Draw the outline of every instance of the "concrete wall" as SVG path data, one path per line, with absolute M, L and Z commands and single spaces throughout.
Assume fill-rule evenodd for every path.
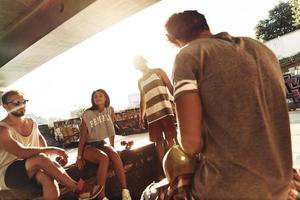
M 288 57 L 294 55 L 299 52 L 300 52 L 300 30 L 298 30 L 293 32 L 292 32 L 285 35 L 269 41 L 265 42 L 265 46 L 266 45 L 273 50 L 279 59 L 286 57 Z
M 4 92 L 5 91 L 0 91 L 0 107 L 2 104 L 2 100 L 1 99 L 2 95 Z

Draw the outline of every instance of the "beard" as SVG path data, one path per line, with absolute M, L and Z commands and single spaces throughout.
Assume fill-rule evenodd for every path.
M 26 114 L 25 113 L 24 111 L 15 111 L 10 113 L 12 114 L 12 115 L 16 117 L 22 117 Z

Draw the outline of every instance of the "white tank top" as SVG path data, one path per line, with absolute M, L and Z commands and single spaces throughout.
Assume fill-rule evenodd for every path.
M 37 124 L 34 120 L 33 122 L 33 126 L 31 134 L 28 136 L 23 136 L 16 131 L 15 129 L 4 122 L 0 122 L 0 126 L 2 126 L 8 128 L 8 132 L 11 137 L 26 147 L 39 147 L 39 132 Z M 16 156 L 6 151 L 0 146 L 0 188 L 3 189 L 8 189 L 8 188 L 5 184 L 4 177 L 5 179 L 5 173 L 8 166 L 16 160 L 18 159 Z

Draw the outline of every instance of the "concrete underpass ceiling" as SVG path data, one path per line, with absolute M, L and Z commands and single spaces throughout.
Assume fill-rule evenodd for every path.
M 8 86 L 23 76 L 51 59 L 99 32 L 145 8 L 159 1 L 160 0 L 79 0 L 1 0 L 0 5 L 0 90 Z

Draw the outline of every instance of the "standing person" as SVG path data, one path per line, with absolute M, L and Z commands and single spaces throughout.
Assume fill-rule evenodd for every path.
M 174 14 L 167 20 L 165 25 L 167 32 L 167 36 L 170 42 L 181 48 L 175 59 L 173 75 L 174 87 L 174 95 L 177 111 L 180 130 L 179 143 L 184 152 L 193 157 L 201 153 L 201 159 L 194 174 L 193 196 L 197 199 L 286 199 L 292 175 L 292 160 L 289 118 L 285 95 L 285 87 L 279 63 L 273 52 L 260 42 L 247 37 L 234 37 L 225 32 L 214 35 L 211 32 L 204 16 L 196 11 L 186 11 Z
M 114 126 L 115 116 L 113 108 L 110 105 L 110 99 L 106 91 L 102 89 L 98 89 L 93 92 L 91 98 L 92 106 L 83 113 L 82 122 L 80 129 L 80 139 L 78 149 L 77 166 L 82 170 L 85 164 L 85 160 L 98 164 L 97 178 L 98 184 L 104 187 L 103 191 L 99 194 L 99 199 L 107 199 L 105 196 L 105 185 L 108 167 L 109 165 L 109 160 L 111 160 L 116 174 L 118 178 L 121 185 L 122 193 L 122 200 L 131 200 L 131 196 L 127 187 L 126 179 L 122 161 L 118 153 L 114 148 L 114 141 L 115 133 Z M 105 138 L 109 138 L 109 145 L 104 140 Z
M 162 163 L 163 157 L 167 149 L 171 148 L 175 143 L 175 138 L 177 134 L 176 129 L 174 116 L 171 102 L 169 98 L 168 89 L 171 95 L 173 95 L 173 87 L 167 75 L 162 69 L 158 68 L 154 69 L 150 69 L 147 65 L 146 59 L 142 56 L 139 55 L 134 58 L 133 64 L 135 68 L 143 73 L 143 76 L 138 80 L 138 85 L 140 92 L 140 125 L 143 126 L 144 124 L 144 119 L 146 114 L 148 124 L 148 128 L 150 141 L 155 142 L 157 152 L 160 163 Z M 166 147 L 165 149 L 164 142 L 166 141 Z
M 27 192 L 42 188 L 42 194 L 44 199 L 58 199 L 60 195 L 57 181 L 71 190 L 80 193 L 79 199 L 91 199 L 98 195 L 101 189 L 100 186 L 95 186 L 89 189 L 87 185 L 82 179 L 78 183 L 69 177 L 62 167 L 50 160 L 47 155 L 52 154 L 59 156 L 61 161 L 65 163 L 67 162 L 67 156 L 64 150 L 56 147 L 47 147 L 44 137 L 40 134 L 36 122 L 29 118 L 24 117 L 27 102 L 21 92 L 13 90 L 11 90 L 3 94 L 2 99 L 3 107 L 8 113 L 6 117 L 0 122 L 0 187 L 3 189 L 18 189 Z M 91 190 L 88 192 L 85 190 Z

